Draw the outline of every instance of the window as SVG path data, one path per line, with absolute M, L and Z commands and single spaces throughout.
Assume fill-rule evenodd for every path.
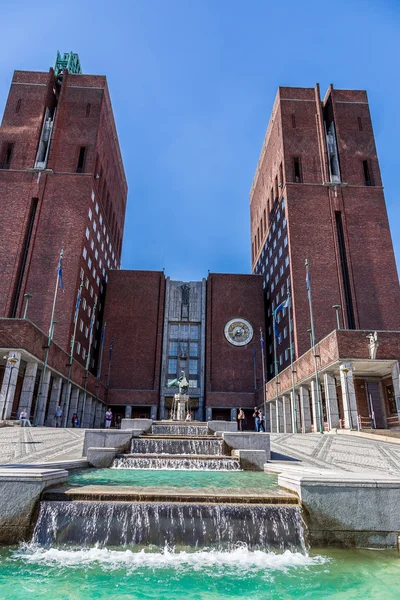
M 276 240 L 275 238 L 272 244 L 273 249 L 275 250 L 276 246 Z
M 294 182 L 297 183 L 301 183 L 302 181 L 301 168 L 301 162 L 300 157 L 295 157 L 293 158 L 294 178 Z
M 189 379 L 189 387 L 192 388 L 196 388 L 198 387 L 197 380 L 195 380 Z
M 279 251 L 278 253 L 279 257 L 281 257 L 283 252 L 282 246 L 279 247 Z
M 91 308 L 89 305 L 87 308 L 87 312 L 89 317 L 91 316 Z
M 80 319 L 80 323 L 79 328 L 82 333 L 84 325 L 84 324 L 82 319 Z
M 198 371 L 198 361 L 196 360 L 191 360 L 193 359 L 189 360 L 189 374 L 197 375 Z
M 100 242 L 100 233 L 98 230 L 97 235 L 97 241 Z
M 97 224 L 95 220 L 93 222 L 93 229 L 96 233 L 97 228 Z
M 1 169 L 9 169 L 12 157 L 14 144 L 12 143 L 6 143 L 3 148 L 3 152 L 2 163 L 0 166 Z
M 287 224 L 287 221 L 285 216 L 282 223 L 282 228 L 285 228 Z
M 100 286 L 100 280 L 98 275 L 96 278 L 96 282 L 97 286 Z
M 96 270 L 94 267 L 92 273 L 93 278 L 97 277 L 96 276 Z
M 90 116 L 91 108 L 91 103 L 87 103 L 86 108 L 86 117 L 89 117 Z
M 179 334 L 179 326 L 174 324 L 175 325 L 170 325 L 170 337 L 173 338 L 178 338 Z
M 281 353 L 279 356 L 279 365 L 282 365 L 283 363 L 283 356 Z
M 280 266 L 279 275 L 281 276 L 283 275 L 284 269 L 283 265 Z
M 281 287 L 281 293 L 282 297 L 284 296 L 285 292 L 285 286 L 284 283 Z
M 181 325 L 180 328 L 180 335 L 181 339 L 188 339 L 189 335 L 189 326 L 187 325 Z
M 287 247 L 288 243 L 288 236 L 286 235 L 284 239 L 284 247 Z
M 190 339 L 193 340 L 198 340 L 199 338 L 199 326 L 197 325 L 191 325 L 190 328 Z
M 103 218 L 101 214 L 100 214 L 99 218 L 100 224 L 101 226 L 103 222 Z
M 80 279 L 83 280 L 84 276 L 84 271 L 82 267 L 80 270 Z
M 89 237 L 90 233 L 88 228 L 86 228 L 86 230 L 85 234 L 87 239 L 89 239 Z
M 357 117 L 359 131 L 362 131 L 363 130 L 362 121 L 360 117 Z
M 89 281 L 87 277 L 86 276 L 85 285 L 86 289 L 88 289 L 89 285 Z
M 372 186 L 373 184 L 371 176 L 369 167 L 368 160 L 364 160 L 363 163 L 363 168 L 365 184 L 367 186 Z
M 18 113 L 20 112 L 22 100 L 21 98 L 19 99 L 18 100 L 16 106 L 15 112 Z
M 292 124 L 292 128 L 296 128 L 296 118 L 294 112 L 291 116 Z
M 95 208 L 96 214 L 98 214 L 99 210 L 99 206 L 97 202 L 96 201 Z
M 95 198 L 95 193 L 92 189 L 91 195 L 91 199 L 93 203 Z
M 95 258 L 97 261 L 98 257 L 98 251 L 96 248 L 95 253 Z
M 86 349 L 84 348 L 82 348 L 82 358 L 85 359 L 86 357 Z
M 277 266 L 277 256 L 275 256 L 274 259 L 274 267 Z
M 198 355 L 198 343 L 196 342 L 191 342 L 190 345 L 190 357 L 197 357 Z
M 287 349 L 285 349 L 285 361 L 287 361 L 289 356 L 289 350 Z
M 92 239 L 90 243 L 90 246 L 93 251 L 94 248 L 94 240 Z
M 285 340 L 287 338 L 288 330 L 287 326 L 286 326 L 283 331 L 283 336 Z
M 84 309 L 85 311 L 87 303 L 85 297 L 82 302 L 83 311 Z
M 92 211 L 90 207 L 88 213 L 89 220 L 92 220 Z
M 282 234 L 282 230 L 279 226 L 278 233 L 278 240 L 279 240 Z
M 289 264 L 289 256 L 286 256 L 285 259 L 285 266 L 287 267 Z
M 94 291 L 92 286 L 90 286 L 90 295 L 92 299 L 93 297 L 93 295 Z
M 82 251 L 83 257 L 85 260 L 87 256 L 87 250 L 84 246 L 83 249 L 83 253 Z
M 83 173 L 84 171 L 85 161 L 86 147 L 82 146 L 83 147 L 80 147 L 77 165 L 76 172 L 79 173 Z
M 85 336 L 87 339 L 89 331 L 88 327 L 85 327 Z
M 76 348 L 76 352 L 79 356 L 81 348 L 81 345 L 78 341 L 77 343 Z
M 172 374 L 176 374 L 177 370 L 177 360 L 173 358 L 170 358 L 168 362 L 168 373 Z
M 174 341 L 169 343 L 169 355 L 173 357 L 178 355 L 178 342 Z
M 91 268 L 92 262 L 91 258 L 88 258 L 88 264 L 89 270 Z

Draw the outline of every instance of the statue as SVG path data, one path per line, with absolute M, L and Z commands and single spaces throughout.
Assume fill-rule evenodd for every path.
M 377 332 L 376 330 L 374 333 L 371 333 L 366 336 L 369 340 L 369 344 L 368 346 L 370 358 L 371 360 L 375 360 L 376 359 L 377 349 L 379 346 L 379 342 Z
M 172 410 L 172 420 L 176 420 L 181 421 L 185 420 L 186 413 L 190 410 L 189 401 L 189 396 L 187 395 L 189 384 L 184 371 L 182 369 L 180 377 L 175 379 L 167 384 L 169 388 L 170 387 L 177 386 L 179 389 L 179 393 L 174 395 L 174 398 Z
M 168 383 L 168 387 L 178 386 L 179 390 L 179 395 L 182 395 L 187 393 L 189 386 L 189 384 L 186 378 L 185 372 L 182 369 L 181 373 L 181 376 Z

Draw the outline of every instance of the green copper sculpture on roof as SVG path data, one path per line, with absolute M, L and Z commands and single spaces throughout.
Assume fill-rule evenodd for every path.
M 82 74 L 82 70 L 78 54 L 71 52 L 65 53 L 62 55 L 58 50 L 55 64 L 54 69 L 56 77 L 60 75 L 66 69 L 68 69 L 69 73 L 78 74 Z

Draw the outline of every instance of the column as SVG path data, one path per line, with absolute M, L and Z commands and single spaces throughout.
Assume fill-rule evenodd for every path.
M 166 417 L 165 402 L 165 396 L 163 395 L 161 395 L 160 400 L 160 420 L 164 420 L 168 417 Z M 209 420 L 211 419 L 206 419 Z
M 339 427 L 339 412 L 337 396 L 335 379 L 330 373 L 325 373 L 323 378 L 325 394 L 326 405 L 326 409 L 328 425 L 329 429 L 335 429 Z
M 62 393 L 62 397 L 61 404 L 63 412 L 62 425 L 63 427 L 67 427 L 71 424 L 68 422 L 69 410 L 71 397 L 72 385 L 70 381 L 64 385 Z
M 238 410 L 236 408 L 232 408 L 230 411 L 230 420 L 233 421 L 237 422 L 237 416 Z
M 60 404 L 60 398 L 61 394 L 62 382 L 63 382 L 62 377 L 57 376 L 53 378 L 53 383 L 50 395 L 49 407 L 48 408 L 46 420 L 46 426 L 50 426 L 55 427 L 56 422 L 55 419 L 55 414 L 57 406 Z
M 345 422 L 345 428 L 350 429 L 357 429 L 358 421 L 358 415 L 354 382 L 352 367 L 352 363 L 342 363 L 340 366 L 340 375 L 343 403 Z
M 92 397 L 87 394 L 86 397 L 86 401 L 85 403 L 83 417 L 82 422 L 82 426 L 85 428 L 89 428 L 91 427 L 90 416 L 91 418 L 92 401 Z
M 98 401 L 96 398 L 92 398 L 92 404 L 88 428 L 94 428 L 94 424 L 96 415 L 96 411 L 98 410 Z
M 212 409 L 213 408 L 209 407 L 207 408 L 206 409 L 206 421 L 211 421 L 212 419 Z
M 306 386 L 300 386 L 299 391 L 300 403 L 301 425 L 301 429 L 300 429 L 302 433 L 307 433 L 312 431 L 311 424 L 311 417 L 310 402 L 309 391 Z
M 131 419 L 132 417 L 132 405 L 126 405 L 125 408 L 125 418 L 127 419 Z
M 270 407 L 270 403 L 267 403 L 266 406 L 265 425 L 265 431 L 267 432 L 271 432 L 271 422 Z
M 283 419 L 283 431 L 286 433 L 292 433 L 293 431 L 292 426 L 291 403 L 290 398 L 286 395 L 282 397 Z
M 13 405 L 21 358 L 21 354 L 18 352 L 9 351 L 0 393 L 0 418 L 5 419 L 11 418 L 12 407 Z
M 48 400 L 49 391 L 51 375 L 51 370 L 47 369 L 44 376 L 42 371 L 40 380 L 39 384 L 39 388 L 36 406 L 36 413 L 34 421 L 36 426 L 43 426 L 46 412 L 46 408 Z
M 76 411 L 78 415 L 78 419 L 80 423 L 80 426 L 82 429 L 83 425 L 83 416 L 82 411 L 84 396 L 84 392 L 83 390 L 79 390 L 78 402 Z
M 150 418 L 154 421 L 158 420 L 157 419 L 157 411 L 158 407 L 156 406 L 151 406 Z
M 314 379 L 311 382 L 311 387 L 312 409 L 314 432 L 320 433 L 320 420 L 319 422 L 320 414 L 320 409 L 322 413 L 322 406 L 321 406 L 319 411 L 318 403 L 316 383 Z M 323 422 L 321 428 L 324 432 Z M 322 414 L 321 415 L 321 422 L 322 420 Z M 322 402 L 321 397 L 320 400 Z
M 100 401 L 99 400 L 98 405 L 96 410 L 96 414 L 94 426 L 97 430 L 98 429 L 102 428 L 103 414 L 103 410 L 104 406 L 102 402 Z
M 400 375 L 399 362 L 397 361 L 396 360 L 392 367 L 392 380 L 394 391 L 396 405 L 399 421 L 400 423 Z
M 23 383 L 20 398 L 17 417 L 18 418 L 20 413 L 24 407 L 28 414 L 28 419 L 30 419 L 30 415 L 31 411 L 33 396 L 37 374 L 38 364 L 37 362 L 28 362 L 25 371 Z
M 293 392 L 291 391 L 290 395 L 290 399 L 291 407 L 290 405 L 291 412 L 291 416 L 293 419 L 294 413 L 295 412 L 296 414 L 296 427 L 297 433 L 301 432 L 301 419 L 300 402 L 299 397 L 297 393 L 293 396 Z M 293 420 L 292 422 L 292 431 L 295 432 L 295 428 L 293 426 Z M 295 411 L 294 411 L 294 407 L 295 407 Z
M 78 412 L 79 389 L 73 385 L 71 387 L 71 396 L 69 402 L 69 406 L 67 420 L 67 427 L 72 427 L 72 416 L 73 414 Z
M 270 416 L 271 432 L 277 432 L 277 428 L 276 409 L 276 403 L 277 402 L 273 401 L 269 403 L 270 409 Z

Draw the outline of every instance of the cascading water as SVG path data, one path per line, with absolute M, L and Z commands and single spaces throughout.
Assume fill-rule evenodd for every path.
M 156 435 L 171 435 L 194 436 L 205 436 L 209 435 L 207 426 L 193 425 L 156 424 L 152 426 L 152 433 Z
M 239 544 L 245 544 L 250 549 L 274 549 L 306 552 L 300 508 L 298 506 L 173 503 L 84 502 L 45 501 L 41 503 L 39 516 L 33 535 L 33 542 L 45 546 L 65 544 L 85 546 L 128 546 L 149 545 L 161 548 L 166 546 L 177 547 L 232 549 Z
M 222 455 L 223 441 L 219 439 L 203 439 L 199 438 L 187 439 L 155 438 L 133 438 L 131 446 L 131 454 L 181 454 L 186 455 L 190 454 L 197 455 Z
M 117 457 L 114 461 L 112 468 L 121 469 L 159 469 L 182 470 L 236 470 L 240 470 L 240 464 L 238 460 L 227 457 L 226 458 L 208 459 L 196 456 L 191 457 L 178 455 L 175 457 L 145 457 L 125 456 Z

